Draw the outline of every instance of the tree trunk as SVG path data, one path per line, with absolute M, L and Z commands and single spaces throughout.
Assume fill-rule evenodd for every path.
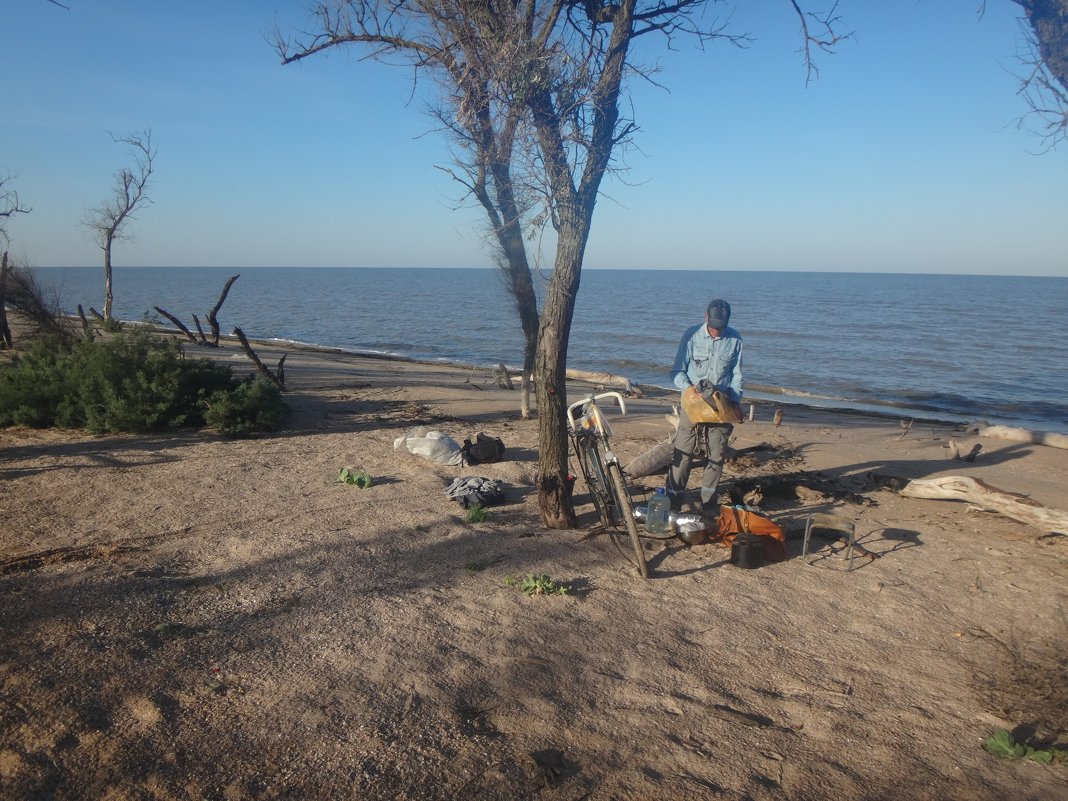
M 575 301 L 579 287 L 581 267 L 593 209 L 584 209 L 562 221 L 559 233 L 555 266 L 541 314 L 535 370 L 537 407 L 539 419 L 538 504 L 546 525 L 552 529 L 574 528 L 576 524 L 574 509 L 568 489 L 568 441 L 566 423 L 566 358 Z
M 6 314 L 6 288 L 8 268 L 8 252 L 4 251 L 2 257 L 2 264 L 0 264 L 0 349 L 6 348 L 9 349 L 13 347 L 13 341 Z
M 105 298 L 102 316 L 104 320 L 110 320 L 112 315 L 113 290 L 112 281 L 112 264 L 111 260 L 112 240 L 112 236 L 110 232 L 106 238 L 104 248 Z

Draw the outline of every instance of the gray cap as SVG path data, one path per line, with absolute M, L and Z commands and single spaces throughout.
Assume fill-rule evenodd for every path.
M 719 299 L 714 299 L 708 306 L 706 310 L 707 320 L 708 325 L 713 328 L 720 329 L 726 328 L 729 322 L 731 311 L 731 307 L 725 300 Z

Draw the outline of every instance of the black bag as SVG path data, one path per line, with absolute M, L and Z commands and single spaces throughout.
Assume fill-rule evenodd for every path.
M 505 445 L 500 438 L 488 436 L 482 432 L 477 432 L 474 443 L 469 439 L 465 439 L 461 451 L 465 463 L 470 465 L 499 462 L 505 451 Z

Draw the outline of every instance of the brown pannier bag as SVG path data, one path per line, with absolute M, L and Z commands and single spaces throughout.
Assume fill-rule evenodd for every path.
M 739 507 L 723 506 L 720 511 L 712 537 L 721 541 L 724 546 L 730 547 L 738 534 L 747 533 L 762 541 L 764 557 L 769 561 L 782 562 L 786 557 L 784 532 L 780 526 L 770 519 L 751 511 Z

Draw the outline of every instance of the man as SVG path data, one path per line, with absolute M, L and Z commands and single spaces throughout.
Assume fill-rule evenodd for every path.
M 704 322 L 688 329 L 682 337 L 671 372 L 672 383 L 685 393 L 707 394 L 709 390 L 716 389 L 726 394 L 737 405 L 742 399 L 742 341 L 738 332 L 728 326 L 732 308 L 725 300 L 717 299 L 707 305 Z M 676 511 L 680 509 L 690 474 L 692 457 L 697 447 L 697 436 L 684 408 L 680 405 L 679 424 L 674 443 L 674 451 L 666 482 L 666 490 Z M 717 488 L 722 472 L 727 442 L 733 427 L 730 423 L 706 424 L 707 463 L 703 474 L 701 492 L 701 512 L 708 517 L 718 514 Z

